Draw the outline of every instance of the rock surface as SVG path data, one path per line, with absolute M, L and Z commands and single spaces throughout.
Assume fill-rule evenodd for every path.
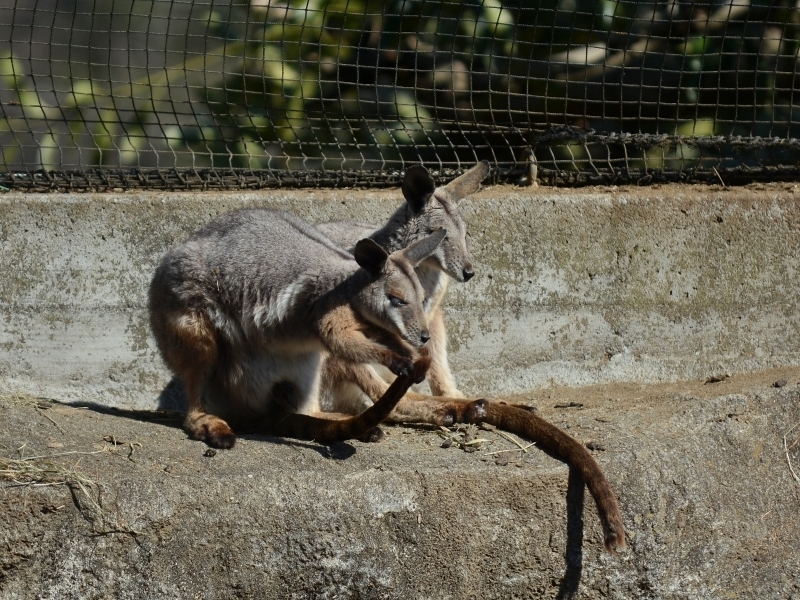
M 0 599 L 39 598 L 295 598 L 424 598 L 800 598 L 800 486 L 786 460 L 800 468 L 800 369 L 783 369 L 729 377 L 718 383 L 691 382 L 652 386 L 629 384 L 541 390 L 523 399 L 580 440 L 605 449 L 594 452 L 617 492 L 629 534 L 629 547 L 616 560 L 602 549 L 601 534 L 592 499 L 564 465 L 533 446 L 525 452 L 494 431 L 477 431 L 487 442 L 473 453 L 442 447 L 444 431 L 390 426 L 384 443 L 351 442 L 326 447 L 312 442 L 253 436 L 242 438 L 234 449 L 207 456 L 204 444 L 186 439 L 174 414 L 69 407 L 19 394 L 0 399 L 0 456 L 7 458 L 46 456 L 63 470 L 50 477 L 73 482 L 70 486 L 10 485 L 8 474 L 0 486 Z M 20 482 L 41 458 L 13 464 Z
M 524 452 L 496 431 L 468 432 L 489 441 L 473 453 L 461 450 L 464 433 L 390 427 L 384 443 L 333 445 L 255 436 L 242 438 L 235 449 L 207 456 L 205 445 L 186 439 L 176 415 L 152 410 L 173 407 L 177 396 L 149 334 L 144 298 L 156 263 L 168 248 L 221 212 L 251 205 L 290 209 L 314 222 L 342 219 L 381 222 L 401 203 L 399 191 L 330 190 L 187 194 L 0 195 L 0 551 L 0 600 L 39 598 L 257 598 L 328 599 L 751 598 L 800 599 L 800 211 L 796 185 L 733 187 L 675 186 L 570 190 L 489 187 L 459 205 L 468 225 L 477 274 L 468 284 L 450 286 L 447 315 L 452 362 L 461 391 L 475 395 L 506 395 L 535 404 L 545 416 L 591 447 L 618 495 L 631 544 L 616 560 L 604 551 L 593 501 L 563 463 L 533 447 Z

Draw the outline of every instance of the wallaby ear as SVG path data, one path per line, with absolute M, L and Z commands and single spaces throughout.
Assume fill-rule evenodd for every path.
M 385 265 L 389 255 L 381 246 L 371 239 L 366 238 L 358 241 L 355 247 L 354 253 L 354 257 L 359 266 L 364 269 L 373 276 L 376 277 L 383 273 Z
M 409 245 L 406 249 L 402 251 L 403 256 L 415 267 L 432 254 L 436 250 L 447 234 L 446 229 L 440 228 L 428 236 Z
M 452 201 L 457 201 L 470 195 L 478 190 L 482 181 L 487 177 L 490 171 L 489 161 L 483 160 L 471 169 L 448 184 L 444 188 L 448 193 Z
M 404 197 L 415 213 L 419 213 L 423 208 L 433 193 L 435 188 L 435 183 L 427 170 L 421 165 L 415 165 L 407 168 L 402 185 L 402 192 Z

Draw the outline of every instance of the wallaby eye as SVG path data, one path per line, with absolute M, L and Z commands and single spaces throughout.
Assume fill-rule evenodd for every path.
M 390 303 L 393 307 L 399 307 L 407 305 L 407 302 L 395 296 L 388 296 Z

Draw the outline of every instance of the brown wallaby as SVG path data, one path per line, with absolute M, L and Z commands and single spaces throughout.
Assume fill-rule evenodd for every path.
M 592 456 L 579 442 L 555 426 L 521 406 L 490 400 L 465 400 L 455 387 L 447 361 L 445 332 L 440 303 L 446 289 L 449 276 L 459 281 L 467 281 L 474 273 L 466 242 L 466 228 L 456 206 L 456 201 L 476 191 L 488 172 L 488 163 L 481 163 L 443 188 L 436 188 L 425 168 L 413 167 L 407 171 L 403 184 L 403 193 L 407 201 L 382 229 L 350 222 L 324 224 L 319 228 L 343 247 L 352 247 L 356 238 L 369 236 L 388 250 L 398 250 L 436 226 L 447 230 L 447 238 L 434 254 L 416 268 L 430 298 L 426 308 L 431 334 L 431 352 L 433 360 L 428 377 L 434 397 L 408 393 L 387 418 L 387 422 L 450 425 L 457 422 L 474 423 L 485 422 L 527 438 L 554 452 L 579 471 L 594 498 L 603 528 L 606 548 L 611 552 L 625 546 L 625 534 L 617 501 L 609 482 Z M 327 360 L 323 369 L 322 396 L 329 398 L 329 406 L 348 412 L 361 408 L 352 399 L 362 392 L 374 402 L 387 391 L 387 383 L 368 365 L 356 365 L 338 360 Z
M 389 252 L 398 251 L 441 227 L 447 235 L 435 252 L 417 266 L 415 270 L 426 292 L 425 311 L 431 338 L 428 347 L 431 363 L 427 378 L 433 395 L 460 399 L 464 395 L 456 388 L 447 357 L 446 334 L 441 304 L 450 278 L 464 283 L 474 275 L 473 263 L 466 243 L 467 227 L 458 209 L 458 202 L 477 191 L 490 170 L 488 161 L 482 161 L 448 184 L 438 188 L 427 170 L 420 165 L 411 166 L 406 172 L 401 186 L 405 201 L 382 227 L 349 221 L 324 223 L 316 227 L 331 240 L 352 251 L 358 239 L 371 238 Z M 353 363 L 328 357 L 322 369 L 321 403 L 325 410 L 354 413 L 363 410 L 384 394 L 389 384 L 370 365 Z M 463 403 L 427 402 L 428 396 L 408 393 L 405 398 L 387 418 L 387 422 L 420 422 L 449 425 L 457 421 L 464 407 Z
M 236 438 L 227 420 L 238 427 L 258 422 L 272 425 L 275 431 L 326 441 L 355 437 L 375 426 L 390 411 L 414 379 L 423 377 L 430 361 L 422 358 L 415 364 L 430 336 L 423 309 L 425 291 L 413 269 L 435 252 L 447 233 L 440 229 L 391 254 L 369 239 L 359 241 L 352 255 L 335 245 L 302 219 L 286 212 L 260 208 L 229 213 L 211 222 L 164 256 L 154 275 L 149 292 L 150 323 L 162 357 L 186 388 L 188 407 L 185 425 L 190 435 L 214 447 L 231 448 Z M 380 399 L 381 406 L 361 417 L 322 414 L 318 403 L 320 368 L 324 354 L 355 363 L 379 363 L 403 379 Z
M 458 201 L 475 192 L 489 173 L 489 162 L 483 161 L 445 186 L 437 188 L 428 171 L 420 165 L 410 167 L 403 178 L 402 191 L 406 201 L 382 227 L 352 222 L 337 222 L 321 224 L 317 228 L 342 247 L 352 250 L 357 240 L 368 236 L 389 252 L 398 251 L 441 227 L 446 233 L 446 238 L 430 256 L 415 268 L 427 295 L 425 310 L 431 338 L 429 344 L 431 363 L 427 378 L 433 394 L 437 396 L 462 397 L 455 384 L 447 358 L 446 335 L 441 304 L 450 278 L 463 282 L 474 276 L 473 264 L 466 243 L 467 228 L 458 210 Z M 338 362 L 334 360 L 327 360 L 322 372 L 326 393 L 332 396 L 327 408 L 349 404 L 361 409 L 365 400 L 361 394 L 361 383 L 373 388 L 377 386 L 385 390 L 385 383 L 378 381 L 379 375 L 367 365 L 356 365 Z M 422 406 L 400 407 L 401 412 L 417 414 Z M 363 390 L 371 399 L 375 397 L 368 390 Z

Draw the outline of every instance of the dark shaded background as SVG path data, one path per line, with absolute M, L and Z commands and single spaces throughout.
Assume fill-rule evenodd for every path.
M 488 1 L 418 1 L 312 0 L 307 2 L 138 0 L 1 0 L 0 42 L 0 183 L 16 188 L 44 169 L 104 177 L 95 167 L 133 167 L 125 172 L 142 182 L 150 171 L 196 174 L 207 171 L 249 173 L 264 184 L 321 181 L 379 184 L 394 181 L 406 164 L 422 162 L 445 177 L 486 158 L 496 166 L 495 178 L 519 180 L 533 151 L 542 179 L 565 183 L 682 179 L 800 179 L 800 114 L 793 104 L 798 85 L 798 10 L 792 2 L 652 2 L 561 0 L 557 2 Z

